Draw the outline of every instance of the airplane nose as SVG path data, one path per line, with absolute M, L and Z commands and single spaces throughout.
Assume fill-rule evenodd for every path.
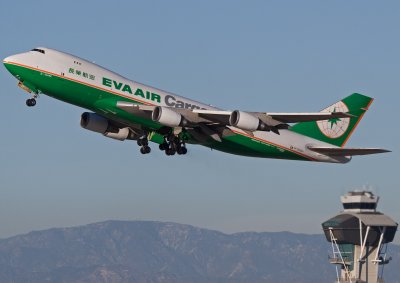
M 9 56 L 3 59 L 3 63 L 5 63 L 10 62 L 13 56 Z
M 20 57 L 17 55 L 12 55 L 3 59 L 3 64 L 8 71 L 13 75 L 16 76 L 15 71 L 12 63 L 17 63 L 19 60 L 15 57 Z
M 17 61 L 15 59 L 16 56 L 14 55 L 10 55 L 12 56 L 9 56 L 3 59 L 3 64 L 5 64 L 9 62 L 13 62 Z

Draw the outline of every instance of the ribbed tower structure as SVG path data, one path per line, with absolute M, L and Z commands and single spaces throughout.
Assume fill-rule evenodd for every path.
M 379 199 L 379 197 L 368 191 L 352 191 L 341 197 L 344 210 L 339 214 L 324 222 L 322 225 L 326 238 L 332 245 L 332 256 L 329 258 L 331 263 L 336 265 L 336 269 L 337 279 L 334 283 L 384 283 L 383 274 L 384 266 L 392 260 L 386 256 L 387 248 L 387 244 L 393 241 L 395 234 L 397 230 L 398 224 L 389 217 L 381 213 L 376 210 Z

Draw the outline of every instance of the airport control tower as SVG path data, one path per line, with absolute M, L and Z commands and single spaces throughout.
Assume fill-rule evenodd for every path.
M 323 229 L 327 240 L 332 243 L 333 254 L 329 259 L 331 263 L 336 265 L 337 280 L 334 283 L 383 283 L 383 273 L 384 267 L 391 259 L 386 256 L 387 244 L 393 241 L 397 228 L 398 224 L 386 215 L 376 211 L 379 197 L 368 191 L 352 191 L 341 197 L 341 201 L 344 209 L 341 213 L 328 220 L 322 224 Z

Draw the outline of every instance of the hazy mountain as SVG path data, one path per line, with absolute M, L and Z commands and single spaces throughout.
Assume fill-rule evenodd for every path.
M 285 232 L 273 233 L 260 233 L 248 232 L 228 235 L 220 232 L 180 224 L 143 221 L 108 221 L 79 227 L 44 230 L 0 240 L 0 282 L 140 282 L 153 283 L 164 282 L 207 283 L 218 282 L 227 283 L 252 282 L 296 283 L 334 282 L 335 268 L 327 262 L 330 247 L 322 235 L 308 235 Z M 391 245 L 389 254 L 394 258 L 386 269 L 386 282 L 400 282 L 400 246 Z

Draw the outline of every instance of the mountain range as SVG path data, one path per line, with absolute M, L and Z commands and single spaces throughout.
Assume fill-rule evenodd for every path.
M 67 283 L 94 282 L 117 283 L 121 282 L 150 283 L 240 283 L 248 282 L 279 283 L 295 282 L 300 283 L 335 282 L 335 267 L 327 262 L 331 247 L 323 235 L 310 235 L 285 232 L 246 232 L 231 234 L 226 234 L 216 231 L 198 228 L 192 226 L 167 222 L 141 221 L 107 221 L 82 226 L 67 228 L 56 228 L 40 231 L 36 231 L 0 240 L 0 282 L 63 282 Z M 385 282 L 400 282 L 400 246 L 390 244 L 388 254 L 394 258 L 385 269 Z

